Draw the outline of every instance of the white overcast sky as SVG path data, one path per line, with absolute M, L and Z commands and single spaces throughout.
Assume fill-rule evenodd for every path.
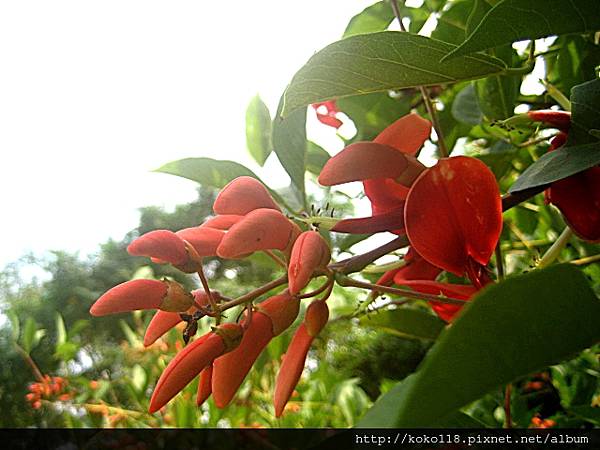
M 51 248 L 89 253 L 109 237 L 119 239 L 138 223 L 138 208 L 152 204 L 168 207 L 195 199 L 195 184 L 181 178 L 149 172 L 168 161 L 193 156 L 206 156 L 249 163 L 245 147 L 244 119 L 246 104 L 258 92 L 272 109 L 294 72 L 316 51 L 340 37 L 349 19 L 373 2 L 366 0 L 242 1 L 68 0 L 20 0 L 0 2 L 0 187 L 2 194 L 2 217 L 0 237 L 0 266 L 30 251 L 39 256 Z

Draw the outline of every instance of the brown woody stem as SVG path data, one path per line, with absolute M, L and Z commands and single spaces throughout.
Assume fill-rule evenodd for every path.
M 340 274 L 347 274 L 360 271 L 372 262 L 389 253 L 409 245 L 408 237 L 404 236 L 401 236 L 393 240 L 364 254 L 354 256 L 350 258 L 329 265 L 328 268 Z
M 251 301 L 273 289 L 287 283 L 287 274 L 270 282 L 262 286 L 239 297 L 228 302 L 224 303 L 220 305 L 220 311 L 224 311 L 231 308 Z

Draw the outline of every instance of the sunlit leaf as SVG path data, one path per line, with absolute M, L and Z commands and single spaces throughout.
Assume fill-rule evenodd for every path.
M 272 150 L 271 138 L 272 128 L 271 118 L 268 108 L 257 94 L 250 102 L 246 110 L 246 140 L 248 151 L 255 161 L 262 167 Z

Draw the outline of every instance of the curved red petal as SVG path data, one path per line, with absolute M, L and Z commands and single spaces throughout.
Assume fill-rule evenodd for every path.
M 199 406 L 206 401 L 212 392 L 212 381 L 213 365 L 210 365 L 204 368 L 200 374 L 200 378 L 198 386 L 196 401 L 197 406 Z
M 139 279 L 125 282 L 114 287 L 101 296 L 90 308 L 90 313 L 94 316 L 100 316 L 137 310 L 150 309 L 157 309 L 161 304 L 167 293 L 168 287 L 164 282 L 156 280 Z
M 332 256 L 328 245 L 319 233 L 315 231 L 307 231 L 300 234 L 294 243 L 291 254 L 288 269 L 289 293 L 294 295 L 301 291 L 310 281 L 315 270 L 326 266 Z
M 305 313 L 304 324 L 309 335 L 314 337 L 323 329 L 327 322 L 329 317 L 329 310 L 325 301 L 321 300 L 314 300 L 307 308 Z
M 394 280 L 395 284 L 401 284 L 407 280 L 434 280 L 443 271 L 440 268 L 431 264 L 411 248 L 405 258 L 406 264 L 395 273 Z
M 176 232 L 177 236 L 186 241 L 194 248 L 200 257 L 216 256 L 216 250 L 225 235 L 224 231 L 213 228 L 205 227 L 192 227 L 190 228 L 183 229 Z
M 271 319 L 259 311 L 252 314 L 252 321 L 246 329 L 239 345 L 236 349 L 216 359 L 213 364 L 212 390 L 213 398 L 217 407 L 222 408 L 226 407 L 230 402 L 258 357 L 271 340 L 273 336 Z
M 371 142 L 358 142 L 349 145 L 339 153 L 327 161 L 320 174 L 318 180 L 321 185 L 328 186 L 336 185 L 354 181 L 359 181 L 371 179 L 396 178 L 400 177 L 409 166 L 417 166 L 421 164 L 413 157 L 403 153 L 390 146 Z
M 356 234 L 365 233 L 373 233 L 385 231 L 392 231 L 399 234 L 403 232 L 404 222 L 404 201 L 401 206 L 373 216 L 364 218 L 354 218 L 341 220 L 330 230 L 342 233 L 352 233 Z
M 285 355 L 277 377 L 274 395 L 274 404 L 276 418 L 282 415 L 284 408 L 300 378 L 304 367 L 307 354 L 314 338 L 309 335 L 305 325 L 301 324 L 295 333 Z
M 564 132 L 568 132 L 570 128 L 571 122 L 571 112 L 548 110 L 536 110 L 527 112 L 527 114 L 531 120 L 544 122 Z
M 270 250 L 275 249 L 284 250 L 293 244 L 300 232 L 298 227 L 279 211 L 261 208 L 251 211 L 241 220 L 231 227 L 222 240 L 217 249 L 217 254 L 224 258 L 236 258 L 260 250 Z
M 129 254 L 135 256 L 145 256 L 164 261 L 177 265 L 183 265 L 188 261 L 189 257 L 186 250 L 185 245 L 181 238 L 171 231 L 167 230 L 156 230 L 144 234 L 133 241 L 127 248 Z
M 429 137 L 431 133 L 432 126 L 430 122 L 416 114 L 409 114 L 402 117 L 384 129 L 374 140 L 375 143 L 384 144 L 392 147 L 406 154 L 415 155 Z
M 225 346 L 222 338 L 218 335 L 210 332 L 195 341 L 187 346 L 174 357 L 164 371 L 158 381 L 150 401 L 149 412 L 152 413 L 160 409 L 188 384 L 195 377 L 225 351 Z
M 280 209 L 271 196 L 266 188 L 261 182 L 254 178 L 249 176 L 242 176 L 233 180 L 222 189 L 215 200 L 213 207 L 215 213 L 221 215 L 244 215 L 255 209 L 264 208 L 273 209 L 279 211 Z
M 154 343 L 157 339 L 163 335 L 182 321 L 180 314 L 181 313 L 164 311 L 158 310 L 151 320 L 146 330 L 143 343 L 145 347 L 147 347 Z
M 439 160 L 437 165 L 425 171 L 414 183 L 407 198 L 405 208 L 405 230 L 413 248 L 429 262 L 459 276 L 464 274 L 469 257 L 482 265 L 486 265 L 493 253 L 502 228 L 502 208 L 501 199 L 495 177 L 485 164 L 477 159 L 461 156 Z

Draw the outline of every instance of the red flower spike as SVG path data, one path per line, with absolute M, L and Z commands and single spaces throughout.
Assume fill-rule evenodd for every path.
M 100 297 L 91 307 L 90 312 L 93 316 L 100 316 L 142 309 L 157 309 L 161 304 L 167 295 L 168 285 L 162 281 L 141 279 L 124 282 L 112 288 Z
M 416 181 L 412 187 L 407 198 L 405 208 L 405 228 L 412 247 L 430 263 L 459 276 L 464 274 L 471 259 L 482 265 L 486 265 L 493 253 L 502 228 L 502 206 L 497 184 L 493 174 L 484 163 L 476 159 L 462 156 L 458 156 L 440 160 L 437 165 L 425 171 Z
M 216 256 L 216 251 L 226 232 L 214 228 L 204 227 L 192 227 L 177 231 L 176 235 L 190 244 L 194 249 L 199 257 L 205 257 Z
M 227 230 L 236 223 L 244 217 L 243 215 L 225 214 L 227 215 L 219 215 L 211 218 L 205 221 L 205 222 L 199 226 L 204 228 L 204 227 L 217 229 L 222 230 Z
M 414 291 L 432 295 L 441 295 L 462 300 L 469 300 L 479 289 L 471 285 L 461 285 L 445 283 L 440 283 L 428 280 L 405 280 L 398 284 L 412 288 Z M 441 319 L 447 322 L 451 322 L 462 307 L 462 305 L 456 304 L 452 304 L 430 301 L 431 307 Z
M 538 110 L 526 112 L 529 118 L 534 121 L 539 121 L 544 122 L 561 131 L 565 133 L 569 131 L 571 123 L 571 116 L 570 112 L 550 110 Z
M 144 338 L 144 346 L 147 347 L 153 344 L 156 340 L 182 321 L 179 312 L 169 312 L 158 310 L 151 320 L 146 330 Z M 201 306 L 207 306 L 209 303 L 208 297 L 204 291 L 200 289 L 191 292 L 194 298 L 196 303 Z M 217 291 L 212 291 L 214 297 L 220 295 Z
M 245 215 L 251 211 L 261 208 L 267 208 L 280 211 L 279 207 L 275 202 L 264 185 L 255 178 L 247 176 L 242 176 L 233 180 L 222 189 L 218 195 L 213 205 L 213 209 L 216 214 L 223 215 Z
M 367 234 L 387 231 L 402 232 L 404 223 L 404 202 L 402 201 L 399 207 L 380 213 L 375 213 L 370 217 L 345 219 L 339 221 L 336 225 L 331 228 L 331 231 L 342 233 L 363 234 Z
M 198 386 L 196 401 L 197 406 L 199 406 L 206 401 L 212 392 L 212 381 L 213 365 L 210 365 L 204 368 L 200 374 L 200 378 Z
M 288 251 L 301 231 L 298 227 L 280 212 L 272 209 L 261 208 L 253 210 L 237 223 L 227 232 L 217 249 L 218 256 L 225 258 L 236 258 L 260 250 L 276 250 Z
M 150 401 L 149 412 L 153 413 L 159 410 L 189 383 L 195 377 L 218 357 L 226 352 L 234 350 L 238 346 L 243 334 L 243 328 L 237 324 L 227 323 L 206 334 L 187 346 L 173 358 L 159 379 Z
M 257 305 L 257 310 L 270 318 L 272 323 L 272 331 L 273 337 L 277 336 L 290 327 L 297 317 L 299 312 L 300 302 L 298 297 L 290 295 L 289 291 L 287 290 L 280 294 L 273 296 Z
M 219 408 L 224 408 L 229 404 L 258 357 L 271 340 L 273 336 L 273 325 L 271 319 L 266 315 L 260 312 L 253 312 L 252 319 L 245 331 L 240 344 L 235 350 L 224 355 L 216 359 L 213 364 L 212 389 L 213 398 L 216 406 Z
M 299 326 L 295 333 L 285 354 L 277 377 L 274 395 L 275 416 L 280 417 L 300 378 L 304 367 L 306 358 L 314 337 L 309 334 L 304 323 Z
M 128 253 L 133 256 L 146 256 L 168 262 L 174 265 L 184 265 L 189 260 L 189 256 L 186 250 L 185 244 L 181 238 L 171 231 L 167 230 L 156 230 L 144 234 L 133 241 L 127 248 Z
M 309 283 L 312 278 L 314 271 L 319 268 L 324 268 L 329 262 L 331 258 L 331 253 L 327 243 L 317 231 L 305 231 L 296 240 L 293 246 L 290 258 L 288 269 L 289 291 L 292 296 L 299 292 Z
M 417 159 L 410 155 L 405 154 L 388 145 L 371 142 L 357 142 L 348 146 L 339 153 L 327 161 L 318 178 L 320 184 L 326 186 L 336 185 L 354 181 L 360 181 L 372 179 L 390 178 L 401 181 L 405 186 L 410 186 L 412 182 L 425 168 Z

